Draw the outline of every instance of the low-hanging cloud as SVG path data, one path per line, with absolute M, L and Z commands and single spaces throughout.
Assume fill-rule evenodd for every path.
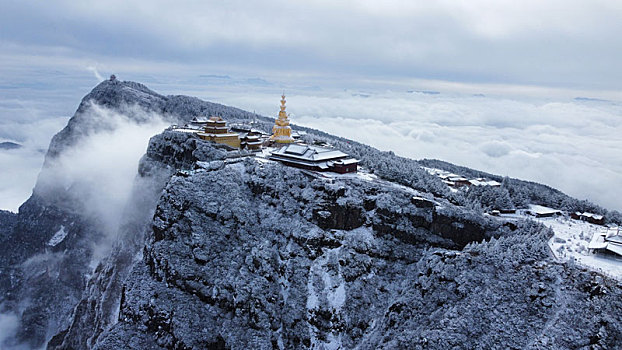
M 337 105 L 344 106 L 340 101 L 314 103 L 315 114 L 304 114 L 294 118 L 295 122 L 357 140 L 385 150 L 392 150 L 401 155 L 413 158 L 436 158 L 498 174 L 541 182 L 560 189 L 578 198 L 585 198 L 612 209 L 622 209 L 622 204 L 619 200 L 622 194 L 618 184 L 622 182 L 622 165 L 619 161 L 622 149 L 620 117 L 622 113 L 620 106 L 607 103 L 596 103 L 589 105 L 574 102 L 558 103 L 540 103 L 464 98 L 435 98 L 413 99 L 379 97 L 354 103 L 346 102 L 342 111 L 323 110 L 317 106 Z M 341 115 L 337 119 L 330 115 Z M 297 98 L 291 98 L 293 105 Z
M 7 340 L 15 333 L 19 325 L 19 318 L 15 314 L 9 313 L 0 313 L 0 345 L 4 345 Z
M 22 122 L 15 120 L 5 120 L 0 123 L 0 142 L 5 141 L 14 142 L 20 144 L 22 148 L 9 150 L 0 150 L 0 197 L 0 209 L 16 212 L 18 208 L 30 195 L 42 165 L 45 152 L 52 136 L 61 129 L 67 123 L 68 117 L 54 117 L 39 120 Z
M 133 190 L 137 180 L 139 158 L 145 153 L 150 137 L 160 132 L 170 124 L 159 115 L 145 111 L 138 107 L 126 106 L 122 113 L 92 104 L 79 115 L 83 125 L 95 126 L 93 129 L 85 128 L 77 142 L 63 149 L 58 157 L 49 159 L 39 177 L 35 190 L 39 194 L 53 201 L 65 190 L 70 197 L 63 199 L 62 205 L 77 210 L 83 217 L 96 225 L 104 235 L 100 240 L 93 236 L 90 241 L 92 252 L 90 268 L 94 268 L 99 260 L 107 254 L 119 231 L 119 226 L 123 219 L 131 220 L 131 215 L 144 214 L 139 207 L 128 207 L 128 200 L 134 194 Z M 48 269 L 58 268 L 59 264 L 65 257 L 63 252 L 55 254 L 44 253 L 34 256 L 21 266 L 23 271 L 37 273 L 43 265 Z M 0 314 L 0 347 L 15 343 L 15 333 L 19 326 L 20 318 L 14 314 Z M 32 166 L 26 163 L 21 158 L 22 165 L 12 170 L 18 176 L 19 171 Z M 58 331 L 57 326 L 52 320 L 48 324 L 50 336 Z M 29 153 L 31 148 L 27 142 L 28 147 L 18 150 L 23 155 Z M 17 344 L 10 348 L 16 350 L 28 347 L 22 344 Z M 142 189 L 150 179 L 143 179 L 138 182 Z M 35 159 L 39 166 L 43 158 L 40 153 Z M 6 161 L 0 152 L 0 162 Z M 142 201 L 135 201 L 138 206 L 143 205 Z M 43 119 L 39 124 L 50 121 Z M 17 176 L 12 180 L 19 181 Z
M 91 105 L 89 117 L 95 121 L 94 125 L 101 125 L 99 129 L 83 138 L 69 149 L 65 149 L 59 157 L 50 163 L 51 171 L 46 174 L 55 186 L 60 185 L 67 189 L 77 189 L 79 196 L 77 197 L 83 206 L 84 215 L 101 220 L 107 233 L 114 234 L 117 229 L 131 191 L 137 173 L 139 159 L 145 153 L 150 137 L 160 132 L 170 124 L 157 115 L 145 112 L 136 107 L 132 110 L 133 118 L 96 105 Z M 139 122 L 135 120 L 147 120 L 148 122 Z
M 622 107 L 619 103 L 603 101 L 575 100 L 560 97 L 555 100 L 548 100 L 531 97 L 490 97 L 460 93 L 442 93 L 438 95 L 375 90 L 370 88 L 363 93 L 347 90 L 307 90 L 285 86 L 288 100 L 288 109 L 292 114 L 294 123 L 312 127 L 369 144 L 384 150 L 392 150 L 401 155 L 413 158 L 436 158 L 499 174 L 541 182 L 560 189 L 578 198 L 586 198 L 611 209 L 622 209 L 618 199 L 622 193 L 616 186 L 622 179 L 620 157 L 622 142 L 618 136 L 622 130 Z M 278 101 L 282 88 L 278 85 L 266 88 L 245 87 L 242 94 L 239 86 L 206 86 L 193 83 L 189 85 L 161 85 L 172 92 L 197 95 L 206 99 L 239 107 L 266 115 L 274 115 L 278 110 Z M 34 175 L 22 196 L 24 201 L 34 183 Z M 14 204 L 3 208 L 16 208 Z

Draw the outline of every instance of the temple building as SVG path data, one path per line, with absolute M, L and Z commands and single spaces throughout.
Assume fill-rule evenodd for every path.
M 238 133 L 230 132 L 226 124 L 226 121 L 221 118 L 222 117 L 210 117 L 205 123 L 204 132 L 198 132 L 197 135 L 202 139 L 222 144 L 225 144 L 235 148 L 240 148 L 241 144 L 240 138 Z
M 593 224 L 604 225 L 605 223 L 605 219 L 603 215 L 593 214 L 595 213 L 583 212 L 584 213 L 579 212 L 575 212 L 570 214 L 571 219 L 586 221 Z
M 241 149 L 246 149 L 250 151 L 260 151 L 264 143 L 269 136 L 269 135 L 260 130 L 252 128 L 252 125 L 240 124 L 234 124 L 230 126 L 230 131 L 238 133 L 241 141 Z
M 254 131 L 250 131 L 249 133 L 245 134 L 243 138 L 242 139 L 242 144 L 243 148 L 253 151 L 260 151 L 263 144 L 263 140 L 261 138 L 261 133 Z
M 617 255 L 622 256 L 622 237 L 619 227 L 610 227 L 604 229 L 599 232 L 595 232 L 588 246 L 588 249 L 596 253 L 600 253 Z
M 322 147 L 296 144 L 292 144 L 280 148 L 270 154 L 270 159 L 279 161 L 287 165 L 304 169 L 318 171 L 331 171 L 339 173 L 349 173 L 357 171 L 358 160 L 350 157 L 349 155 L 338 150 Z
M 292 136 L 292 131 L 289 125 L 289 121 L 288 116 L 285 110 L 286 108 L 285 104 L 286 102 L 284 93 L 282 96 L 280 110 L 277 118 L 273 127 L 273 134 L 269 139 L 277 143 L 283 143 L 285 144 L 294 142 L 294 138 Z

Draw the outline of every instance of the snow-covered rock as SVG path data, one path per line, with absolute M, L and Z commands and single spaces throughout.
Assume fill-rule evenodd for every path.
M 356 348 L 360 349 L 533 348 L 613 348 L 622 341 L 622 288 L 619 282 L 575 264 L 553 258 L 547 244 L 554 234 L 543 225 L 520 219 L 508 225 L 464 204 L 465 200 L 413 161 L 307 128 L 306 140 L 327 140 L 337 148 L 356 157 L 369 172 L 359 175 L 320 177 L 273 162 L 249 157 L 231 162 L 226 149 L 184 133 L 166 131 L 153 137 L 138 167 L 138 174 L 113 246 L 103 253 L 95 250 L 102 237 L 97 218 L 86 216 L 72 205 L 77 187 L 59 187 L 47 192 L 37 190 L 17 215 L 0 215 L 3 249 L 1 253 L 2 312 L 17 313 L 20 321 L 13 343 L 36 349 L 48 341 L 47 349 L 227 349 Z M 135 82 L 106 81 L 87 96 L 65 130 L 54 139 L 47 158 L 56 157 L 96 126 L 88 117 L 90 100 L 140 119 L 145 113 L 134 113 L 136 106 L 179 122 L 198 115 L 217 114 L 232 122 L 254 119 L 254 114 L 184 96 L 162 96 Z M 94 271 L 88 267 L 96 254 L 104 254 Z M 259 119 L 259 127 L 267 130 L 273 121 Z
M 61 225 L 61 227 L 50 239 L 47 244 L 49 246 L 54 247 L 63 241 L 66 237 L 69 231 L 65 231 L 65 227 Z
M 617 321 L 621 286 L 583 270 L 553 261 L 546 243 L 552 235 L 546 227 L 527 221 L 518 221 L 513 231 L 493 220 L 438 198 L 438 205 L 415 205 L 412 191 L 374 180 L 335 176 L 332 182 L 310 176 L 303 171 L 249 158 L 240 163 L 172 176 L 159 200 L 141 257 L 131 268 L 122 288 L 118 318 L 92 340 L 95 349 L 113 349 L 126 346 L 129 338 L 137 348 L 305 348 L 328 349 L 353 348 L 369 349 L 384 348 L 518 348 L 555 343 L 572 348 L 592 341 L 605 347 L 617 343 L 621 334 Z M 165 136 L 154 138 L 151 147 L 169 150 L 153 143 L 189 141 Z M 575 320 L 575 314 L 586 315 L 595 307 L 602 311 L 598 317 Z M 604 324 L 606 336 L 596 339 L 589 330 L 598 329 Z M 61 349 L 71 344 L 71 329 Z

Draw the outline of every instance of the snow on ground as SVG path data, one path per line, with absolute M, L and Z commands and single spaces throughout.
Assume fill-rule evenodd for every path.
M 557 213 L 561 214 L 561 211 L 548 207 L 539 205 L 531 204 L 529 206 L 529 211 L 532 213 L 555 215 Z
M 371 173 L 364 168 L 359 166 L 357 172 L 351 173 L 346 173 L 342 174 L 333 172 L 327 172 L 323 173 L 326 177 L 335 178 L 356 179 L 360 179 L 366 181 L 380 181 L 377 175 Z
M 422 196 L 421 192 L 417 191 L 412 188 L 389 181 L 381 179 L 376 175 L 368 171 L 366 168 L 359 166 L 357 172 L 351 173 L 346 173 L 342 174 L 328 171 L 326 172 L 322 172 L 307 170 L 302 170 L 306 173 L 321 179 L 332 181 L 336 179 L 358 179 L 369 182 L 376 182 L 395 188 L 412 193 L 415 196 Z M 255 159 L 258 161 L 263 163 L 268 162 L 275 162 L 269 159 L 271 153 L 277 149 L 273 147 L 262 147 L 261 152 L 255 153 Z M 452 189 L 453 192 L 458 190 Z
M 574 220 L 564 217 L 557 218 L 548 218 L 536 219 L 554 230 L 555 236 L 549 241 L 549 245 L 557 258 L 563 260 L 573 259 L 580 264 L 591 269 L 601 272 L 622 281 L 622 258 L 617 258 L 613 256 L 605 256 L 601 254 L 595 254 L 589 251 L 587 247 L 594 234 L 602 231 L 606 227 L 599 225 L 591 224 L 584 221 Z
M 64 226 L 61 226 L 61 227 L 53 236 L 48 242 L 47 245 L 53 247 L 57 245 L 63 241 L 69 232 L 65 231 L 65 230 Z
M 549 242 L 549 246 L 555 257 L 561 261 L 573 260 L 580 265 L 622 281 L 622 257 L 607 256 L 600 254 L 594 254 L 588 250 L 588 245 L 594 234 L 607 229 L 605 226 L 592 224 L 585 221 L 577 220 L 572 219 L 566 216 L 561 216 L 545 218 L 536 218 L 519 211 L 517 214 L 501 215 L 501 217 L 512 218 L 528 218 L 541 223 L 550 228 L 554 231 L 554 235 Z
M 591 269 L 605 274 L 622 281 L 622 257 L 605 256 L 588 251 L 588 245 L 594 234 L 607 228 L 603 226 L 593 224 L 583 221 L 575 220 L 563 215 L 549 218 L 537 218 L 527 214 L 525 210 L 520 210 L 515 214 L 504 214 L 500 217 L 518 219 L 529 218 L 550 227 L 554 232 L 554 236 L 549 242 L 549 246 L 555 257 L 561 260 L 568 260 L 572 259 L 577 263 Z M 383 180 L 362 168 L 355 173 L 340 174 L 329 172 L 309 172 L 319 177 L 329 179 L 360 179 L 366 181 L 380 183 L 409 192 L 419 197 L 421 193 L 409 187 Z M 307 302 L 307 309 L 312 309 L 318 306 L 318 299 L 310 280 L 308 288 L 310 292 Z M 536 205 L 530 205 L 529 212 L 559 212 L 554 209 Z M 272 150 L 265 149 L 255 158 L 265 161 Z M 339 304 L 341 295 L 331 295 L 335 304 Z M 425 169 L 432 173 L 438 175 L 439 169 Z M 330 280 L 325 280 L 325 283 L 330 283 Z M 332 293 L 341 293 L 337 290 Z
M 277 148 L 273 147 L 262 147 L 260 150 L 260 152 L 255 153 L 256 157 L 256 159 L 261 160 L 268 160 L 270 156 Z
M 280 291 L 282 298 L 284 304 L 287 304 L 290 294 L 291 283 L 289 281 L 285 276 L 281 274 L 278 279 Z M 277 345 L 280 350 L 285 349 L 283 338 L 283 326 L 281 325 L 277 331 L 278 336 L 277 341 Z M 288 256 L 291 251 L 292 247 L 292 241 L 290 240 L 287 245 L 285 251 Z M 282 261 L 280 255 L 277 256 L 279 260 L 279 264 L 285 264 L 289 270 L 289 264 L 290 260 Z
M 332 172 L 321 172 L 323 173 L 313 172 L 321 175 L 322 177 L 330 179 L 358 179 L 369 182 L 374 182 L 403 191 L 411 193 L 413 196 L 417 196 L 427 198 L 425 194 L 410 187 L 406 186 L 390 181 L 379 178 L 377 175 L 370 173 L 366 168 L 359 167 L 357 173 L 347 173 L 343 174 Z
M 328 309 L 335 314 L 339 313 L 346 300 L 345 281 L 341 275 L 340 266 L 338 263 L 341 247 L 325 250 L 324 254 L 315 259 L 310 269 L 307 285 L 308 292 L 307 301 L 307 312 L 310 317 L 321 307 Z M 334 350 L 341 348 L 341 334 L 337 331 L 327 333 L 322 341 L 320 335 L 320 330 L 313 325 L 309 324 L 312 347 L 315 349 Z

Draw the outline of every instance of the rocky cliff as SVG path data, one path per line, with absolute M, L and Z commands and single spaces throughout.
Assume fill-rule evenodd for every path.
M 622 342 L 622 287 L 619 282 L 570 264 L 553 261 L 546 244 L 551 231 L 530 221 L 507 225 L 468 207 L 414 162 L 309 129 L 308 137 L 326 140 L 354 155 L 380 177 L 345 175 L 329 179 L 260 159 L 245 157 L 187 134 L 166 131 L 153 137 L 139 165 L 134 185 L 112 246 L 98 252 L 103 234 L 96 217 L 85 215 L 78 201 L 83 185 L 61 186 L 48 177 L 56 159 L 95 129 L 107 126 L 89 117 L 94 108 L 109 108 L 145 124 L 152 113 L 175 123 L 200 115 L 219 114 L 231 121 L 247 121 L 253 114 L 183 96 L 162 96 L 137 83 L 106 81 L 85 98 L 67 127 L 53 139 L 44 169 L 32 197 L 20 209 L 19 214 L 0 213 L 2 243 L 2 312 L 17 314 L 20 321 L 17 336 L 3 344 L 36 348 L 46 344 L 49 349 L 226 349 L 453 348 L 613 348 Z M 94 262 L 96 252 L 104 257 Z
M 148 124 L 155 117 L 165 120 L 172 124 L 185 122 L 194 117 L 212 114 L 221 114 L 242 120 L 249 119 L 255 115 L 236 109 L 184 96 L 163 96 L 138 83 L 108 80 L 101 83 L 85 96 L 67 126 L 53 137 L 46 155 L 45 163 L 31 197 L 21 206 L 18 213 L 0 216 L 2 246 L 0 246 L 0 312 L 17 316 L 19 320 L 17 336 L 8 341 L 12 345 L 23 344 L 28 347 L 37 348 L 44 344 L 59 330 L 68 327 L 71 312 L 82 296 L 97 259 L 94 255 L 107 252 L 97 251 L 110 234 L 105 228 L 107 224 L 104 219 L 89 212 L 85 199 L 94 196 L 93 185 L 84 179 L 74 178 L 68 183 L 63 177 L 66 165 L 59 161 L 63 156 L 79 147 L 81 141 L 103 130 L 113 132 L 117 125 L 109 114 L 114 113 L 137 125 Z M 142 191 L 143 187 L 150 188 L 151 184 L 143 184 L 138 181 L 133 195 L 126 211 L 132 213 L 135 208 L 137 218 L 153 209 L 154 205 L 141 197 L 151 197 Z M 120 229 L 135 225 L 133 215 L 126 215 L 120 225 Z M 111 113 L 101 113 L 102 109 Z
M 90 326 L 72 328 L 53 339 L 49 348 L 66 349 L 87 347 L 79 339 L 88 337 L 87 346 L 97 349 L 139 348 L 188 349 L 394 348 L 522 348 L 598 346 L 613 347 L 622 335 L 619 324 L 620 286 L 593 273 L 551 261 L 546 243 L 551 234 L 546 228 L 525 221 L 512 229 L 438 198 L 413 200 L 413 192 L 385 181 L 345 175 L 331 182 L 276 163 L 264 163 L 252 158 L 227 159 L 224 151 L 186 135 L 167 132 L 154 138 L 140 168 L 186 169 L 173 174 L 166 183 L 144 237 L 144 244 L 135 244 L 136 255 L 117 291 L 118 309 L 94 337 Z M 99 266 L 104 280 L 110 279 L 105 272 L 120 266 L 116 260 Z M 101 319 L 97 312 L 85 313 L 77 308 L 74 319 Z

